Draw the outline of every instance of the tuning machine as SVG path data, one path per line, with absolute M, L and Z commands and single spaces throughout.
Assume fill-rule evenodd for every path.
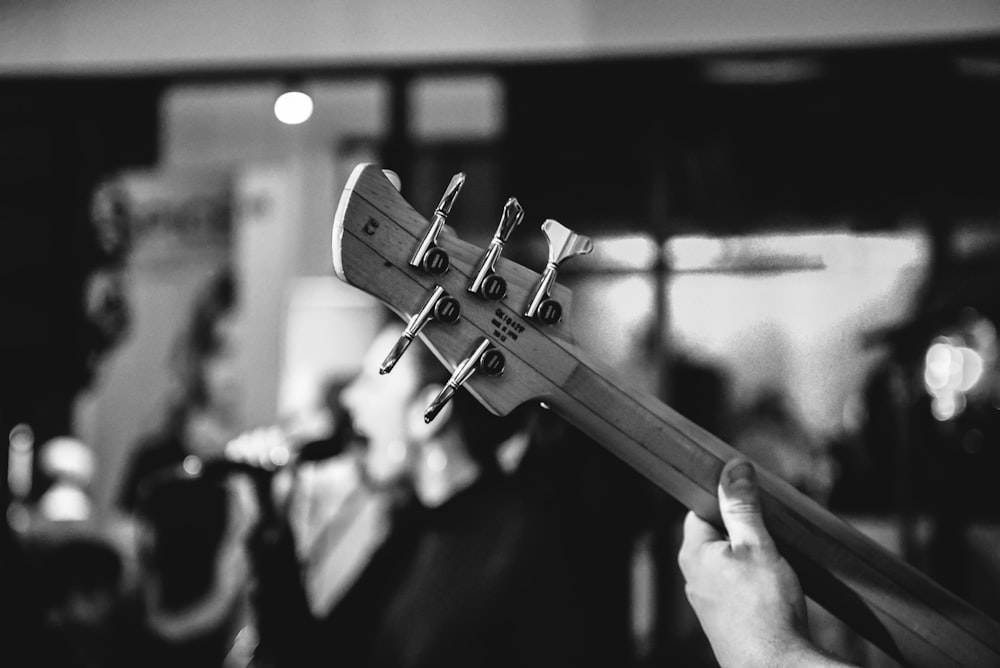
M 548 219 L 542 224 L 541 228 L 547 239 L 549 248 L 548 262 L 527 309 L 524 313 L 525 317 L 536 318 L 545 324 L 551 325 L 557 323 L 562 318 L 563 308 L 561 304 L 549 296 L 556 279 L 557 269 L 562 262 L 571 257 L 588 253 L 593 250 L 593 244 L 590 238 L 576 233 L 553 219 Z
M 397 342 L 380 366 L 379 373 L 384 374 L 389 373 L 408 348 L 412 341 L 430 320 L 445 324 L 455 324 L 461 316 L 461 308 L 457 299 L 447 294 L 443 287 L 436 285 L 429 298 L 417 313 L 412 316 Z
M 487 249 L 479 262 L 467 287 L 467 291 L 493 301 L 498 301 L 506 295 L 507 287 L 506 280 L 495 272 L 494 264 L 501 254 L 505 244 L 515 227 L 520 224 L 524 216 L 524 210 L 516 198 L 512 197 L 506 201 L 500 221 L 493 237 Z
M 503 373 L 506 361 L 502 352 L 494 346 L 491 340 L 484 337 L 472 354 L 457 366 L 454 372 L 445 385 L 424 413 L 424 420 L 428 423 L 433 420 L 461 386 L 477 371 L 496 377 Z
M 451 264 L 447 252 L 436 245 L 437 238 L 447 219 L 455 200 L 465 181 L 465 174 L 460 172 L 453 176 L 433 216 L 430 227 L 418 245 L 409 262 L 411 266 L 421 268 L 432 275 L 440 275 L 446 272 Z

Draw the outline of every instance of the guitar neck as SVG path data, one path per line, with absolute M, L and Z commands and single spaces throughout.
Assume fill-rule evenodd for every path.
M 757 466 L 768 525 L 780 549 L 799 574 L 805 593 L 892 657 L 912 666 L 1000 666 L 1000 625 L 922 574 L 785 482 Z M 738 454 L 736 450 L 688 420 L 657 399 L 638 392 L 615 379 L 612 372 L 597 369 L 569 345 L 566 351 L 580 362 L 546 403 L 555 411 L 697 514 L 720 525 L 716 486 L 724 463 Z
M 495 271 L 509 283 L 505 298 L 497 301 L 469 295 L 467 288 L 485 251 L 459 239 L 452 231 L 428 224 L 400 195 L 392 183 L 373 165 L 359 165 L 351 175 L 338 208 L 332 239 L 334 267 L 339 277 L 384 302 L 403 317 L 420 312 L 438 286 L 452 296 L 462 296 L 462 317 L 455 325 L 430 325 L 419 334 L 443 362 L 455 369 L 485 337 L 506 357 L 506 371 L 499 377 L 472 376 L 464 386 L 495 414 L 506 414 L 526 401 L 540 400 L 686 506 L 718 525 L 717 484 L 723 464 L 739 453 L 677 413 L 656 398 L 636 391 L 610 371 L 598 368 L 577 349 L 565 321 L 539 326 L 535 318 L 525 317 L 525 305 L 532 304 L 541 276 L 501 257 Z M 780 550 L 796 570 L 807 595 L 904 665 L 931 668 L 942 666 L 1000 666 L 1000 624 L 949 592 L 762 467 L 758 466 L 766 520 Z M 432 241 L 450 257 L 451 269 L 434 275 L 411 266 L 412 253 Z M 552 300 L 568 306 L 571 294 L 557 283 L 551 289 Z M 431 229 L 442 232 L 435 240 L 426 236 Z M 558 246 L 573 239 L 564 235 Z

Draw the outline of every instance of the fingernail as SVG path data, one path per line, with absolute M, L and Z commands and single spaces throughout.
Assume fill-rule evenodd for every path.
M 732 486 L 743 485 L 749 485 L 755 483 L 755 470 L 749 461 L 742 461 L 728 470 L 727 477 L 727 483 Z

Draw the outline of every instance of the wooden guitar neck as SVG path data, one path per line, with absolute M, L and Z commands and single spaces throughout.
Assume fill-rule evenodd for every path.
M 757 466 L 766 520 L 779 549 L 797 571 L 806 594 L 871 642 L 908 666 L 1000 666 L 1000 624 L 943 588 L 773 474 Z M 716 496 L 719 476 L 724 463 L 739 453 L 653 397 L 643 395 L 615 380 L 611 372 L 597 369 L 580 358 L 578 365 L 559 391 L 546 398 L 546 403 L 561 416 L 599 442 L 685 506 L 721 527 Z
M 447 192 L 432 224 L 412 209 L 378 167 L 361 164 L 352 174 L 339 206 L 333 232 L 333 264 L 339 278 L 378 298 L 405 319 L 430 310 L 430 300 L 446 294 L 462 312 L 456 324 L 421 323 L 419 335 L 449 369 L 470 370 L 470 350 L 488 350 L 505 361 L 503 374 L 470 374 L 461 378 L 465 388 L 494 413 L 506 414 L 526 401 L 542 401 L 691 510 L 719 525 L 717 485 L 723 464 L 739 453 L 650 395 L 638 391 L 592 361 L 575 344 L 567 323 L 571 293 L 553 280 L 557 260 L 589 250 L 589 240 L 579 238 L 554 221 L 546 221 L 541 228 L 550 239 L 550 259 L 543 275 L 461 240 L 443 223 L 460 183 Z M 902 664 L 926 668 L 945 666 L 1000 666 L 1000 624 L 951 593 L 758 464 L 766 521 L 781 551 L 797 571 L 806 594 Z M 496 277 L 504 278 L 504 294 L 482 294 L 468 288 L 483 280 L 484 258 Z

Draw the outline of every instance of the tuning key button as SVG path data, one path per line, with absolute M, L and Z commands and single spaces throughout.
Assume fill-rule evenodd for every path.
M 433 275 L 441 275 L 445 273 L 450 266 L 450 259 L 446 251 L 435 246 L 428 249 L 420 262 L 420 266 L 427 272 Z
M 424 413 L 424 420 L 428 423 L 436 417 L 456 392 L 477 370 L 487 375 L 495 377 L 503 373 L 505 366 L 505 358 L 502 352 L 495 348 L 489 338 L 483 338 L 471 355 L 458 365 L 452 375 Z
M 409 261 L 411 266 L 421 268 L 429 273 L 436 275 L 443 274 L 450 267 L 450 261 L 446 252 L 435 245 L 439 234 L 445 223 L 456 198 L 464 183 L 465 179 L 464 173 L 457 173 L 451 180 L 432 218 L 431 225 L 421 240 Z
M 536 312 L 536 317 L 543 323 L 547 325 L 552 325 L 557 323 L 561 320 L 563 311 L 561 304 L 552 298 L 546 298 L 541 301 Z
M 491 301 L 499 301 L 505 297 L 507 290 L 507 281 L 497 274 L 491 274 L 486 276 L 479 287 L 478 292 L 482 297 Z
M 427 301 L 415 315 L 410 318 L 406 327 L 398 340 L 379 368 L 380 375 L 389 373 L 408 348 L 411 342 L 430 320 L 444 324 L 455 324 L 461 317 L 461 308 L 457 299 L 447 294 L 442 286 L 436 286 Z
M 536 318 L 544 324 L 554 324 L 562 318 L 563 307 L 549 296 L 556 279 L 557 269 L 562 262 L 571 257 L 592 252 L 593 244 L 590 238 L 576 233 L 554 220 L 548 219 L 542 224 L 541 228 L 547 239 L 549 248 L 548 262 L 536 288 L 533 296 L 524 314 L 527 317 Z
M 444 295 L 434 304 L 432 318 L 437 322 L 444 324 L 454 324 L 459 320 L 461 313 L 461 308 L 458 300 L 450 295 Z
M 513 231 L 523 219 L 525 212 L 515 197 L 510 197 L 504 207 L 499 224 L 489 245 L 480 260 L 467 287 L 468 292 L 478 294 L 488 300 L 495 301 L 502 299 L 506 296 L 507 284 L 505 280 L 495 273 L 495 262 L 500 256 L 507 240 Z
M 505 358 L 502 352 L 495 348 L 488 348 L 479 359 L 478 368 L 487 375 L 494 377 L 501 376 L 505 368 Z

